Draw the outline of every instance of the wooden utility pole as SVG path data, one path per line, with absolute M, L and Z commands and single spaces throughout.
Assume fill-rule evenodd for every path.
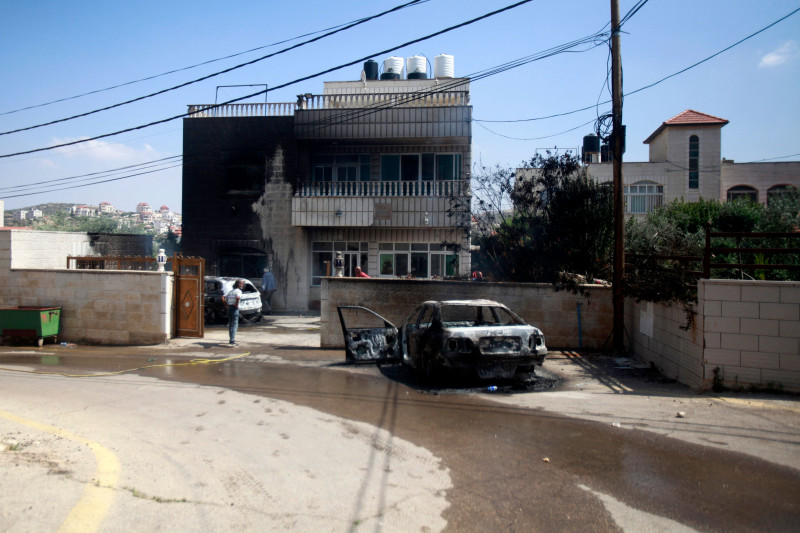
M 619 0 L 611 0 L 612 105 L 612 139 L 613 161 L 614 228 L 615 245 L 614 250 L 614 263 L 612 283 L 613 323 L 613 348 L 618 353 L 622 353 L 624 349 L 624 294 L 623 287 L 625 258 L 624 252 L 625 223 L 622 166 L 622 161 L 624 141 L 624 134 L 622 124 L 622 77 L 620 43 L 620 27 Z

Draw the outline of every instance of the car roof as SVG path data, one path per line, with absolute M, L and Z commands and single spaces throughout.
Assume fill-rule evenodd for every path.
M 498 302 L 486 299 L 474 299 L 472 300 L 452 300 L 436 301 L 432 300 L 423 302 L 423 305 L 427 304 L 437 306 L 494 306 L 506 308 L 505 305 Z

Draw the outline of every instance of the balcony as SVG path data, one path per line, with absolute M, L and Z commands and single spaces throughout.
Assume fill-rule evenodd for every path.
M 461 197 L 469 194 L 467 183 L 462 180 L 450 180 L 446 181 L 362 181 L 340 182 L 306 182 L 300 184 L 295 194 L 296 197 L 342 197 L 346 196 L 355 197 Z

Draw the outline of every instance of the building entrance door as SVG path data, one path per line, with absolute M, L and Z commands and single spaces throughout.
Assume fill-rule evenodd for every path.
M 174 276 L 174 283 L 173 292 L 175 296 L 174 305 L 174 315 L 173 322 L 176 336 L 183 337 L 197 337 L 202 338 L 204 334 L 204 302 L 203 298 L 204 278 L 204 259 L 195 257 L 185 258 L 177 254 L 172 259 L 172 265 Z

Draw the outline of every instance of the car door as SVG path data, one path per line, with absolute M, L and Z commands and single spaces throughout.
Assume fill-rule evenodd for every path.
M 350 362 L 391 361 L 398 360 L 401 356 L 399 329 L 384 318 L 373 311 L 361 306 L 338 306 L 337 308 L 343 332 L 346 356 L 346 361 Z
M 409 326 L 406 331 L 408 346 L 408 362 L 414 367 L 419 368 L 422 354 L 429 340 L 430 330 L 432 324 L 434 308 L 431 304 L 427 304 L 423 306 L 413 322 L 413 328 Z

